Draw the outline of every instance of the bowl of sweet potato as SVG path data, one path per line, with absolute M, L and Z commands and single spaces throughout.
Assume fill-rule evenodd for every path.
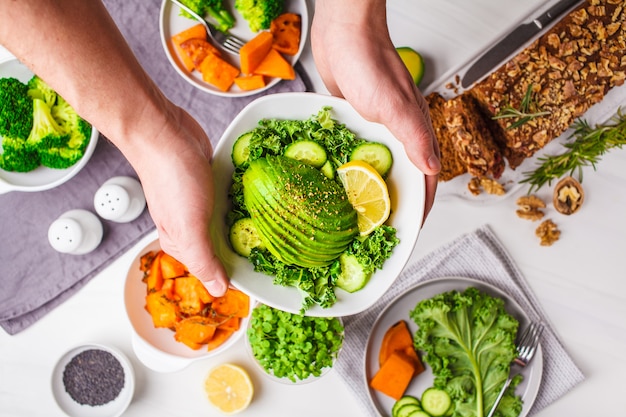
M 251 299 L 243 292 L 231 286 L 223 297 L 213 297 L 198 278 L 190 274 L 186 266 L 162 250 L 158 239 L 139 250 L 129 268 L 124 289 L 124 298 L 127 315 L 134 332 L 134 347 L 141 346 L 144 354 L 147 348 L 153 354 L 158 353 L 162 359 L 182 359 L 181 365 L 196 359 L 210 357 L 225 351 L 244 334 L 249 319 L 251 308 Z

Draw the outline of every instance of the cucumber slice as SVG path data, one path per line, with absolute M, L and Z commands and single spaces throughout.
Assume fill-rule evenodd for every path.
M 327 160 L 324 164 L 320 169 L 320 170 L 327 178 L 332 179 L 335 177 L 336 170 L 334 164 L 329 160 Z
M 351 293 L 355 292 L 363 288 L 369 280 L 370 274 L 364 272 L 363 267 L 358 261 L 355 255 L 346 253 L 342 253 L 339 258 L 341 268 L 341 272 L 338 277 L 336 285 L 340 288 Z
M 253 135 L 253 132 L 248 132 L 241 135 L 234 143 L 231 156 L 233 163 L 237 167 L 248 161 L 249 155 L 249 147 L 250 141 Z
M 236 253 L 245 257 L 249 257 L 252 249 L 256 247 L 263 249 L 264 247 L 257 230 L 251 218 L 243 218 L 236 221 L 231 227 L 229 233 L 229 238 L 232 246 Z
M 392 412 L 392 417 L 397 417 L 398 410 L 405 405 L 411 404 L 415 405 L 420 406 L 420 402 L 419 399 L 413 396 L 409 395 L 405 395 L 396 401 L 392 407 L 391 414 Z
M 383 178 L 387 175 L 393 163 L 393 158 L 390 149 L 384 144 L 376 142 L 365 142 L 353 148 L 349 160 L 360 160 L 365 162 L 374 167 Z
M 422 394 L 421 403 L 423 410 L 425 411 L 433 417 L 439 417 L 445 415 L 451 405 L 451 399 L 448 393 L 441 389 L 430 387 Z
M 424 61 L 421 55 L 416 51 L 409 47 L 398 47 L 396 49 L 402 60 L 409 71 L 411 75 L 416 86 L 419 86 L 424 74 Z
M 327 155 L 325 149 L 317 142 L 310 140 L 301 140 L 292 143 L 285 148 L 284 156 L 304 162 L 317 168 L 321 168 L 327 161 Z
M 421 407 L 419 405 L 415 404 L 405 404 L 397 409 L 396 414 L 391 413 L 393 417 L 408 417 L 413 415 L 414 413 L 423 411 Z
M 422 410 L 415 410 L 410 414 L 406 417 L 432 417 L 431 415 Z

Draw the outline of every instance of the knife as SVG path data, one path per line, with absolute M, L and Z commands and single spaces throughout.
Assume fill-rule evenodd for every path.
M 464 75 L 461 82 L 462 87 L 466 88 L 481 78 L 496 67 L 528 41 L 544 29 L 548 25 L 573 6 L 581 1 L 579 0 L 560 0 L 545 12 L 531 21 L 520 25 L 498 42 L 478 59 L 471 66 Z

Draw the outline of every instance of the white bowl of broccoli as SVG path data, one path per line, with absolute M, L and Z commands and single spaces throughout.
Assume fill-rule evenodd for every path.
M 14 57 L 3 49 L 0 53 L 0 100 L 3 104 L 0 108 L 0 194 L 12 191 L 40 191 L 50 189 L 62 184 L 77 174 L 87 163 L 96 148 L 99 132 L 83 119 L 53 90 Z

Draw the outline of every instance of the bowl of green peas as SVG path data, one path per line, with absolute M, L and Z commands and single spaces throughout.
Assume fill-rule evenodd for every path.
M 246 341 L 247 349 L 254 361 L 267 377 L 279 382 L 289 384 L 302 384 L 317 381 L 331 370 L 338 357 L 344 341 L 344 327 L 341 319 L 334 317 L 312 317 L 287 312 L 259 303 L 252 310 L 246 333 Z

